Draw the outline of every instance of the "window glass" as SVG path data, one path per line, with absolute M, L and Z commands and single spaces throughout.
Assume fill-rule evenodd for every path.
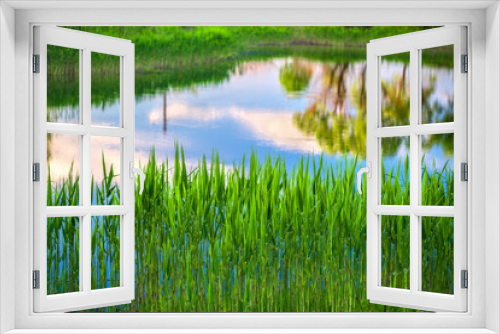
M 80 152 L 80 146 L 81 136 L 77 135 L 61 134 L 47 133 L 47 206 L 75 206 L 80 205 L 79 186 L 80 182 Z
M 80 230 L 80 221 L 79 217 L 49 217 L 47 220 L 47 294 L 49 295 L 73 292 L 79 291 L 79 278 Z
M 92 248 L 92 281 L 91 285 L 93 290 L 98 289 L 102 289 L 120 286 L 120 236 L 121 216 L 93 216 L 91 221 L 92 225 Z
M 422 205 L 441 206 L 454 206 L 454 160 L 453 156 L 454 138 L 454 133 L 450 134 L 437 134 L 421 136 L 421 143 L 422 147 L 421 151 L 422 167 Z
M 410 217 L 406 216 L 381 216 L 381 286 L 402 289 L 409 289 L 410 285 Z
M 381 175 L 381 205 L 410 205 L 410 164 L 409 160 L 410 148 L 410 136 L 405 137 L 391 137 L 381 138 L 381 150 L 382 154 Z
M 409 75 L 410 51 L 404 53 L 394 54 L 380 57 L 380 67 L 381 121 L 382 127 L 399 126 L 410 125 L 410 80 Z
M 121 139 L 114 137 L 92 136 L 91 141 L 91 161 L 92 183 L 91 187 L 92 205 L 119 205 L 120 203 L 121 152 Z
M 91 125 L 119 127 L 121 114 L 120 103 L 120 57 L 96 52 L 91 52 Z
M 454 282 L 454 219 L 449 217 L 421 217 L 422 241 L 422 291 L 447 294 L 453 294 Z
M 421 78 L 421 92 L 422 124 L 449 122 L 453 122 L 454 118 L 454 77 L 453 72 L 454 60 L 453 45 L 439 47 L 421 50 L 422 65 Z
M 76 124 L 80 123 L 80 96 L 79 91 L 80 87 L 79 72 L 79 50 L 59 46 L 47 45 L 47 122 Z

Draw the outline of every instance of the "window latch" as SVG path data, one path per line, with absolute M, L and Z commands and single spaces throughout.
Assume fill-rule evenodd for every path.
M 134 163 L 132 160 L 129 164 L 129 177 L 133 180 L 136 173 L 140 175 L 140 180 L 139 178 L 140 186 L 139 194 L 142 194 L 144 187 L 145 174 L 144 173 L 141 169 L 137 168 L 134 167 Z
M 370 179 L 372 175 L 371 170 L 371 162 L 367 162 L 367 167 L 361 168 L 357 173 L 357 189 L 360 195 L 361 193 L 362 195 L 362 175 L 365 173 L 367 173 L 367 178 Z

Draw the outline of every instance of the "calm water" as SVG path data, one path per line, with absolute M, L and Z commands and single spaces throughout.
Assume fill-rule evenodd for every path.
M 135 154 L 137 163 L 147 161 L 151 148 L 155 148 L 158 159 L 174 159 L 174 141 L 184 146 L 188 167 L 194 168 L 203 154 L 209 156 L 215 148 L 227 165 L 240 162 L 244 152 L 248 155 L 254 148 L 261 159 L 267 154 L 284 157 L 290 169 L 301 154 L 324 155 L 328 163 L 342 163 L 345 154 L 364 158 L 366 149 L 366 89 L 365 85 L 366 63 L 362 61 L 339 63 L 306 59 L 296 56 L 290 56 L 240 62 L 220 80 L 197 82 L 188 85 L 160 82 L 157 75 L 136 74 L 136 112 L 135 117 L 136 135 Z M 423 102 L 436 121 L 446 121 L 453 112 L 453 76 L 451 68 L 423 66 L 423 86 L 428 91 Z M 404 101 L 409 101 L 408 66 L 396 60 L 384 62 L 382 68 L 382 88 L 386 100 L 405 112 Z M 71 161 L 78 158 L 78 137 L 65 135 L 52 135 L 48 142 L 52 178 L 57 179 L 67 175 Z M 93 100 L 92 111 L 92 124 L 112 126 L 119 123 L 119 90 L 107 89 L 116 83 L 111 79 Z M 119 141 L 115 138 L 94 137 L 92 141 L 92 171 L 98 180 L 102 179 L 101 153 L 107 162 L 112 164 L 119 175 Z M 440 169 L 453 155 L 452 138 L 438 138 L 423 138 L 426 163 Z M 384 147 L 385 163 L 393 166 L 408 153 L 408 142 L 403 139 L 394 141 Z M 50 109 L 52 121 L 77 123 L 78 106 L 63 103 Z
M 352 104 L 350 98 L 341 105 L 333 106 L 334 96 L 323 91 L 323 67 L 321 63 L 306 62 L 311 72 L 310 85 L 300 92 L 289 92 L 280 84 L 279 71 L 292 59 L 274 59 L 269 61 L 255 62 L 248 62 L 236 69 L 227 82 L 217 85 L 197 87 L 187 90 L 172 90 L 166 93 L 166 104 L 164 94 L 157 94 L 144 101 L 137 104 L 136 115 L 136 154 L 139 159 L 146 159 L 153 142 L 159 156 L 173 157 L 173 142 L 177 141 L 185 147 L 187 161 L 194 165 L 203 154 L 209 155 L 214 148 L 218 150 L 222 158 L 228 163 L 241 161 L 244 152 L 250 153 L 253 147 L 262 158 L 265 154 L 280 155 L 292 163 L 300 155 L 309 153 L 318 155 L 325 151 L 313 134 L 307 134 L 300 130 L 294 122 L 294 114 L 301 113 L 320 99 L 338 109 L 337 112 L 355 116 L 356 108 Z M 352 67 L 352 78 L 361 70 L 361 66 L 355 63 Z M 328 160 L 335 160 L 336 155 L 326 154 Z M 164 110 L 166 110 L 166 118 L 164 121 Z

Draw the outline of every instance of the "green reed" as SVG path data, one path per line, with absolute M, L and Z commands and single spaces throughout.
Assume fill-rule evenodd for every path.
M 327 164 L 323 159 L 302 155 L 290 170 L 280 155 L 259 160 L 254 152 L 228 167 L 215 151 L 209 163 L 203 156 L 195 170 L 187 169 L 183 150 L 177 146 L 174 161 L 158 161 L 153 149 L 143 169 L 146 175 L 143 195 L 139 194 L 136 186 L 135 218 L 136 296 L 131 304 L 93 310 L 117 312 L 336 312 L 409 311 L 413 310 L 371 304 L 366 297 L 366 198 L 355 191 L 355 176 L 360 161 L 346 157 L 336 164 Z M 50 233 L 48 250 L 49 292 L 58 293 L 78 290 L 78 225 L 67 221 L 64 226 L 57 225 L 57 218 L 48 220 Z M 453 272 L 453 223 L 437 219 L 424 226 L 423 237 L 424 288 L 428 291 L 452 293 L 453 276 L 436 274 Z M 119 218 L 101 216 L 92 231 L 92 288 L 116 286 L 119 281 Z M 383 263 L 382 280 L 384 285 L 405 288 L 409 286 L 409 225 L 403 217 L 383 218 Z M 440 171 L 430 168 L 422 169 L 423 185 L 427 198 L 446 199 L 440 205 L 453 195 L 451 187 L 435 187 L 446 179 L 447 185 L 453 184 L 453 173 L 447 167 Z M 401 203 L 409 193 L 409 170 L 403 160 L 397 169 L 384 170 L 383 190 Z M 78 178 L 72 178 L 70 173 L 60 186 L 48 186 L 48 205 L 66 205 L 78 202 Z M 93 180 L 93 196 L 99 204 L 114 204 L 119 202 L 119 189 L 115 186 L 112 166 L 108 171 L 103 157 L 104 180 L 98 184 Z

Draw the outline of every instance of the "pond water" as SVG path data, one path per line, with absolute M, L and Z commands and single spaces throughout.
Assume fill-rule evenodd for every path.
M 323 88 L 323 67 L 321 63 L 309 61 L 303 64 L 311 72 L 308 86 L 301 91 L 287 91 L 280 82 L 280 71 L 289 64 L 293 64 L 294 60 L 290 58 L 279 58 L 266 61 L 250 61 L 237 68 L 227 81 L 220 84 L 192 88 L 188 90 L 173 90 L 169 92 L 152 96 L 150 100 L 138 103 L 136 113 L 136 155 L 142 160 L 148 157 L 152 142 L 159 156 L 172 158 L 174 153 L 172 144 L 175 140 L 184 146 L 187 163 L 196 165 L 199 158 L 204 154 L 210 156 L 213 149 L 218 150 L 222 158 L 228 163 L 241 161 L 243 152 L 250 153 L 254 148 L 262 159 L 267 154 L 284 157 L 286 161 L 294 162 L 299 155 L 326 153 L 327 160 L 335 160 L 336 156 L 323 147 L 313 134 L 307 134 L 299 128 L 294 120 L 294 115 L 304 112 L 307 108 L 321 100 L 337 110 L 334 112 L 346 114 L 350 118 L 356 116 L 355 102 L 349 98 L 341 105 L 334 105 L 335 100 L 333 92 L 325 92 Z M 362 64 L 354 64 L 346 85 L 361 71 Z
M 218 78 L 205 80 L 206 70 L 194 70 L 188 73 L 174 70 L 158 74 L 136 74 L 136 106 L 135 115 L 136 137 L 135 147 L 136 163 L 146 163 L 153 146 L 158 160 L 174 159 L 174 142 L 183 146 L 188 167 L 194 169 L 204 154 L 209 158 L 215 149 L 227 165 L 241 162 L 244 152 L 247 156 L 255 149 L 260 159 L 267 155 L 283 157 L 290 169 L 299 156 L 308 154 L 318 157 L 323 154 L 327 162 L 342 166 L 345 156 L 364 159 L 366 148 L 366 62 L 362 59 L 335 61 L 292 55 L 267 56 L 262 59 L 242 59 L 232 65 L 211 65 L 214 72 L 223 74 Z M 428 88 L 423 103 L 437 121 L 447 121 L 453 114 L 453 74 L 450 66 L 423 65 L 423 85 Z M 93 82 L 92 124 L 112 126 L 119 123 L 119 88 L 112 79 L 113 74 L 101 73 Z M 395 104 L 396 111 L 403 116 L 408 113 L 405 101 L 409 103 L 409 65 L 398 59 L 389 59 L 382 64 L 382 91 L 389 104 Z M 78 139 L 62 135 L 51 135 L 48 143 L 52 177 L 54 181 L 68 175 L 69 162 L 78 158 Z M 102 137 L 92 139 L 92 171 L 97 179 L 102 179 L 102 154 L 108 164 L 112 164 L 119 175 L 119 139 Z M 424 138 L 425 162 L 441 169 L 446 161 L 452 162 L 453 150 L 452 138 Z M 78 106 L 63 102 L 49 108 L 49 119 L 58 122 L 78 122 Z M 384 147 L 385 163 L 394 167 L 408 152 L 405 139 L 392 141 Z M 54 79 L 48 86 L 54 89 L 59 83 Z M 66 79 L 59 84 L 68 84 Z

